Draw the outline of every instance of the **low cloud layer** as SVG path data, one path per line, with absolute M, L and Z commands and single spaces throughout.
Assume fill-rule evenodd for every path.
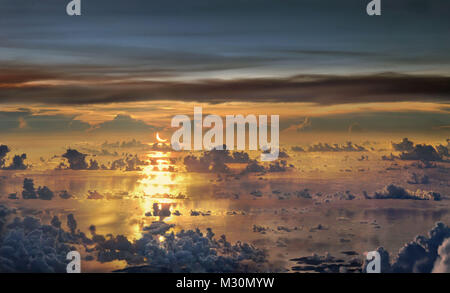
M 31 216 L 21 217 L 17 216 L 11 220 L 15 211 L 0 204 L 0 227 L 6 226 L 0 235 L 0 272 L 29 272 L 38 273 L 65 272 L 67 262 L 66 255 L 76 245 L 85 249 L 80 251 L 87 261 L 95 259 L 101 262 L 110 262 L 116 260 L 125 260 L 129 266 L 124 272 L 256 272 L 266 271 L 268 262 L 266 252 L 246 243 L 238 242 L 234 244 L 229 242 L 224 234 L 217 238 L 211 229 L 207 227 L 205 235 L 199 229 L 193 230 L 182 230 L 176 234 L 168 231 L 174 226 L 160 221 L 154 222 L 149 226 L 144 228 L 140 239 L 131 241 L 122 235 L 98 235 L 95 225 L 89 226 L 90 238 L 78 229 L 77 222 L 73 214 L 67 215 L 65 230 L 58 216 L 54 216 L 49 224 L 43 224 L 40 219 Z

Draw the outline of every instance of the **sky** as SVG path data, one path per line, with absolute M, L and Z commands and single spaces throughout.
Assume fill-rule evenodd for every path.
M 82 17 L 68 17 L 65 12 L 68 0 L 0 0 L 0 107 L 1 132 L 91 131 L 106 128 L 147 130 L 165 126 L 174 109 L 191 110 L 194 104 L 201 104 L 223 113 L 230 109 L 242 111 L 249 107 L 257 109 L 279 109 L 282 120 L 296 126 L 309 116 L 318 129 L 324 130 L 343 120 L 340 130 L 345 131 L 354 123 L 366 124 L 363 128 L 381 131 L 394 128 L 402 132 L 408 126 L 419 131 L 447 131 L 450 124 L 448 103 L 450 95 L 450 2 L 445 0 L 410 0 L 382 1 L 382 16 L 370 17 L 366 15 L 367 0 L 329 1 L 297 0 L 127 0 L 82 0 Z M 232 106 L 244 104 L 240 110 Z M 296 113 L 290 110 L 295 104 Z

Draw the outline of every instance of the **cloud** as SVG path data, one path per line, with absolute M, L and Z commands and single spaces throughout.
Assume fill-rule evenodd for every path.
M 39 219 L 27 216 L 23 218 L 16 217 L 13 222 L 7 225 L 7 231 L 2 235 L 0 245 L 0 272 L 18 272 L 23 273 L 27 272 L 44 273 L 64 272 L 67 264 L 66 256 L 70 249 L 69 242 L 72 242 L 67 235 L 62 229 L 48 225 L 42 225 Z
M 311 123 L 305 130 L 312 132 L 348 132 L 350 125 L 358 123 L 366 133 L 371 132 L 380 132 L 399 133 L 399 135 L 405 135 L 405 133 L 426 133 L 435 132 L 446 133 L 444 129 L 437 126 L 450 124 L 450 117 L 444 105 L 439 105 L 439 110 L 433 111 L 403 110 L 381 111 L 373 109 L 367 104 L 365 107 L 358 110 L 346 112 L 341 114 L 336 114 L 331 111 L 324 115 L 316 116 L 310 118 Z M 305 118 L 286 118 L 281 120 L 280 125 L 280 129 L 293 128 L 303 122 Z
M 422 176 L 415 173 L 412 173 L 411 176 L 411 180 L 406 181 L 410 184 L 430 184 L 430 180 L 428 175 L 422 175 Z
M 322 256 L 314 253 L 314 254 L 310 256 L 302 257 L 291 259 L 291 261 L 295 261 L 296 265 L 291 269 L 295 272 L 312 272 L 310 271 L 321 273 L 340 273 L 361 272 L 361 262 L 359 258 L 354 258 L 348 261 L 338 258 L 331 256 L 328 252 L 326 255 Z M 358 254 L 352 251 L 350 252 L 353 256 L 353 253 Z
M 432 161 L 440 161 L 443 159 L 442 158 L 433 146 L 429 145 L 424 145 L 419 144 L 414 146 L 414 148 L 407 152 L 402 152 L 404 153 L 400 154 L 400 159 L 405 160 L 413 160 Z
M 364 128 L 357 122 L 352 123 L 349 127 L 348 130 L 349 133 L 357 133 L 364 132 Z
M 140 141 L 133 138 L 133 139 L 129 141 L 125 141 L 125 140 L 121 142 L 119 141 L 110 143 L 107 141 L 104 142 L 101 146 L 104 148 L 135 148 L 144 149 L 148 149 L 151 147 L 147 144 L 143 143 Z
M 19 155 L 15 155 L 10 165 L 6 167 L 5 166 L 5 159 L 6 155 L 11 151 L 7 145 L 0 145 L 0 169 L 9 170 L 24 170 L 28 168 L 28 166 L 24 164 L 25 159 L 28 158 L 26 154 Z
M 140 171 L 142 170 L 141 166 L 145 166 L 149 164 L 147 161 L 142 160 L 136 155 L 129 154 L 127 153 L 125 158 L 122 158 L 115 160 L 111 163 L 110 170 L 114 170 L 133 171 Z M 106 167 L 102 167 L 102 169 L 106 169 Z
M 44 187 L 39 186 L 37 190 L 35 188 L 33 179 L 25 178 L 24 178 L 22 195 L 23 199 L 31 199 L 52 200 L 54 196 L 54 192 L 50 190 L 47 186 L 42 186 Z M 60 197 L 66 199 L 70 197 L 67 193 L 68 192 L 64 192 L 60 194 Z
M 368 150 L 364 148 L 365 147 L 355 144 L 351 143 L 353 142 L 348 142 L 344 145 L 340 145 L 336 144 L 331 145 L 327 143 L 323 143 L 319 142 L 319 143 L 308 147 L 307 151 L 310 152 L 364 152 Z
M 305 117 L 303 121 L 297 124 L 294 124 L 283 130 L 285 131 L 292 130 L 296 130 L 294 131 L 300 132 L 308 130 L 311 126 L 311 120 L 309 117 Z M 282 126 L 283 128 L 283 125 Z
M 25 178 L 24 179 L 23 186 L 22 197 L 25 199 L 36 199 L 37 197 L 34 185 L 34 183 L 33 179 Z
M 160 129 L 148 124 L 141 120 L 132 118 L 130 115 L 120 114 L 116 116 L 111 120 L 106 121 L 96 125 L 92 125 L 88 123 L 77 119 L 77 115 L 47 114 L 42 114 L 37 111 L 32 112 L 30 109 L 23 109 L 12 111 L 0 111 L 0 132 L 70 132 L 77 131 L 79 132 L 88 131 L 96 133 L 101 132 L 148 132 Z M 129 144 L 122 147 L 133 147 L 133 141 L 128 142 L 123 142 Z M 139 142 L 135 142 L 137 148 Z
M 396 143 L 392 142 L 392 147 L 393 147 L 395 151 L 409 151 L 413 150 L 414 147 L 414 143 L 407 138 L 403 138 L 402 142 L 398 143 Z
M 400 250 L 393 263 L 390 263 L 390 253 L 380 246 L 377 250 L 380 254 L 381 258 L 381 273 L 420 273 L 443 272 L 448 269 L 448 264 L 450 228 L 441 222 L 438 222 L 428 234 L 428 237 L 426 236 L 419 235 L 412 241 L 404 245 Z M 365 261 L 362 267 L 363 271 L 365 273 L 368 262 Z
M 89 227 L 92 238 L 88 237 L 78 229 L 77 222 L 73 214 L 68 214 L 66 225 L 69 231 L 64 230 L 61 220 L 55 215 L 52 219 L 50 225 L 42 224 L 40 219 L 29 216 L 23 217 L 15 217 L 2 232 L 0 239 L 0 272 L 64 272 L 67 264 L 66 256 L 74 245 L 87 248 L 85 252 L 88 256 L 95 257 L 100 262 L 110 262 L 116 260 L 125 260 L 129 266 L 122 272 L 246 272 L 250 271 L 257 272 L 267 271 L 268 261 L 266 252 L 246 243 L 241 242 L 231 243 L 227 240 L 225 235 L 216 238 L 212 230 L 208 227 L 205 234 L 198 229 L 192 230 L 182 230 L 176 233 L 168 233 L 174 225 L 160 221 L 152 222 L 150 226 L 144 227 L 141 238 L 131 241 L 122 235 L 105 235 L 97 234 L 95 225 Z M 6 223 L 6 219 L 15 213 L 0 204 L 0 223 Z M 88 250 L 86 245 L 94 246 L 93 250 Z
M 450 147 L 448 146 L 447 146 L 440 145 L 436 146 L 436 149 L 440 157 L 441 156 L 442 158 L 446 157 L 450 157 Z
M 294 152 L 303 152 L 305 151 L 303 147 L 299 146 L 295 146 L 291 147 L 291 150 Z
M 229 167 L 225 164 L 230 163 L 246 163 L 251 162 L 249 155 L 245 152 L 241 151 L 242 152 L 236 151 L 231 153 L 229 150 L 226 150 L 226 146 L 222 146 L 221 149 L 215 148 L 210 151 L 205 152 L 198 158 L 193 155 L 189 155 L 184 158 L 183 162 L 188 172 L 205 172 L 226 173 L 230 171 Z
M 8 146 L 6 145 L 0 145 L 0 168 L 2 168 L 3 167 L 5 162 L 4 158 L 5 158 L 8 152 L 10 152 L 10 150 Z
M 85 131 L 91 127 L 89 123 L 76 119 L 76 115 L 53 115 L 47 114 L 43 115 L 38 113 L 35 113 L 28 109 L 18 109 L 15 111 L 0 111 L 0 132 L 28 132 L 32 131 L 43 132 L 55 132 L 78 131 Z
M 86 154 L 81 153 L 74 149 L 69 149 L 61 156 L 68 160 L 70 166 L 69 168 L 73 170 L 84 170 L 88 169 L 88 165 L 86 161 Z
M 248 173 L 263 173 L 268 172 L 272 173 L 279 172 L 285 172 L 289 170 L 293 166 L 287 164 L 287 160 L 281 160 L 273 162 L 266 166 L 259 164 L 257 160 L 253 160 L 248 163 L 246 167 L 242 172 L 243 174 Z
M 12 162 L 9 166 L 4 168 L 6 170 L 24 170 L 28 168 L 28 166 L 24 164 L 24 161 L 27 157 L 26 153 L 21 155 L 15 155 Z
M 433 268 L 433 273 L 450 273 L 450 238 L 447 238 L 441 245 L 438 249 L 438 258 L 437 258 Z
M 401 199 L 424 200 L 431 200 L 440 201 L 442 198 L 440 193 L 429 191 L 418 190 L 414 192 L 406 189 L 400 186 L 393 184 L 389 184 L 381 191 L 375 192 L 373 196 L 368 196 L 365 192 L 364 194 L 366 199 Z
M 0 102 L 29 102 L 51 104 L 67 104 L 71 105 L 164 100 L 190 101 L 210 103 L 220 103 L 236 101 L 271 102 L 311 102 L 326 105 L 373 102 L 426 101 L 444 103 L 450 101 L 450 77 L 445 76 L 392 74 L 383 74 L 338 76 L 334 75 L 300 75 L 278 78 L 267 78 L 213 79 L 190 81 L 153 81 L 129 80 L 121 81 L 113 80 L 95 84 L 83 84 L 82 80 L 79 85 L 60 83 L 60 85 L 31 85 L 19 87 L 8 80 L 2 88 L 0 95 Z
M 94 132 L 145 132 L 154 131 L 158 129 L 154 126 L 150 125 L 141 120 L 135 119 L 128 115 L 123 114 L 119 114 L 112 120 L 108 121 L 95 125 L 91 131 Z
M 53 198 L 54 194 L 47 186 L 42 186 L 44 187 L 39 187 L 37 191 L 38 197 L 39 199 L 46 200 L 51 200 Z

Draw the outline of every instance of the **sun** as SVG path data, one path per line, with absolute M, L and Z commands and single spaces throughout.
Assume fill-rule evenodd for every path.
M 160 138 L 159 133 L 158 131 L 156 134 L 156 138 L 158 142 L 163 143 L 167 141 L 167 139 L 164 139 Z

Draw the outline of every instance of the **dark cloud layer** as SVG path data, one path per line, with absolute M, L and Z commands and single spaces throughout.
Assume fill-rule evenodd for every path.
M 0 102 L 20 103 L 83 104 L 161 100 L 201 101 L 215 103 L 231 101 L 301 101 L 328 104 L 386 101 L 434 101 L 449 102 L 449 19 L 446 14 L 450 4 L 445 0 L 400 0 L 383 3 L 383 20 L 367 16 L 365 12 L 366 2 L 359 0 L 338 1 L 288 0 L 233 1 L 219 0 L 212 1 L 138 0 L 96 0 L 83 3 L 83 20 L 65 15 L 65 4 L 58 0 L 50 0 L 32 3 L 28 0 L 0 0 L 3 13 L 0 19 L 0 39 L 6 40 L 0 44 Z M 434 72 L 437 76 L 375 75 L 385 70 L 401 73 L 416 72 Z M 273 76 L 258 80 L 259 76 Z M 329 75 L 306 75 L 324 73 Z
M 100 85 L 63 85 L 18 87 L 14 85 L 8 84 L 8 80 L 0 80 L 3 85 L 0 91 L 0 102 L 36 102 L 52 104 L 88 104 L 161 100 L 176 100 L 218 103 L 234 101 L 273 102 L 312 102 L 322 104 L 339 104 L 373 102 L 414 101 L 450 102 L 450 77 L 442 76 L 427 76 L 387 74 L 343 76 L 329 75 L 300 75 L 283 78 L 257 78 L 222 80 L 216 79 L 187 82 L 169 81 L 162 82 L 158 81 L 134 82 L 127 81 Z

